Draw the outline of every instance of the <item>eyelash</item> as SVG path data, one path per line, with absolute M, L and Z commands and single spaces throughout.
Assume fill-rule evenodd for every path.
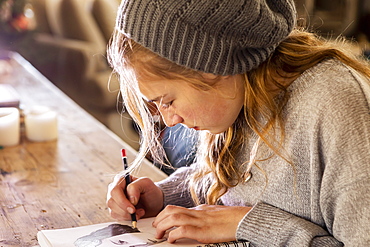
M 162 107 L 160 108 L 167 109 L 172 105 L 173 101 L 168 102 L 170 103 L 163 103 L 159 106 Z

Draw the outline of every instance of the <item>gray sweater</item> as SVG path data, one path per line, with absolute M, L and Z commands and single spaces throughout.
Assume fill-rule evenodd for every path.
M 266 161 L 258 163 L 266 175 L 255 167 L 251 168 L 253 176 L 250 181 L 230 189 L 221 199 L 223 205 L 238 206 L 253 206 L 252 210 L 240 221 L 235 238 L 249 240 L 253 246 L 370 246 L 370 85 L 356 73 L 336 60 L 332 59 L 323 62 L 308 70 L 289 86 L 291 96 L 284 110 L 283 115 L 286 125 L 284 147 L 293 166 L 276 155 Z M 194 206 L 184 182 L 194 167 L 180 169 L 158 185 L 164 192 L 166 205 L 172 204 L 188 207 Z M 246 144 L 245 152 L 239 157 L 240 161 L 249 161 L 249 151 L 254 140 Z M 266 149 L 257 153 L 260 158 L 267 157 Z

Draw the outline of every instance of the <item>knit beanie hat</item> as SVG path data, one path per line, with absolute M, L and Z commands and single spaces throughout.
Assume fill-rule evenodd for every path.
M 279 43 L 285 39 L 293 29 L 296 19 L 294 0 L 122 0 L 118 13 L 116 27 L 118 31 L 124 34 L 129 38 L 163 57 L 180 65 L 199 71 L 221 75 L 241 74 L 255 68 L 268 59 Z

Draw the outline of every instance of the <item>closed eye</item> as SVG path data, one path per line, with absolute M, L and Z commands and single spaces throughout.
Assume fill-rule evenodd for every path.
M 172 100 L 166 103 L 163 102 L 163 99 L 168 95 L 163 95 L 165 96 L 162 96 L 155 98 L 151 100 L 147 100 L 148 103 L 153 103 L 157 105 L 158 109 L 164 109 L 164 110 L 169 108 L 173 103 L 174 100 Z
M 164 109 L 167 109 L 172 105 L 173 101 L 173 100 L 167 103 L 161 103 L 160 107 Z

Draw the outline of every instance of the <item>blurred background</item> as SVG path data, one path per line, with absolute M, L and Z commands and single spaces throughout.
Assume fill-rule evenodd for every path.
M 135 127 L 127 114 L 121 114 L 122 109 L 118 92 L 118 86 L 117 77 L 111 75 L 111 69 L 107 63 L 105 50 L 114 26 L 116 13 L 120 0 L 0 0 L 0 50 L 12 50 L 18 52 L 52 82 L 86 110 L 133 147 L 138 148 L 138 137 Z M 300 21 L 305 23 L 308 28 L 327 38 L 335 38 L 342 35 L 351 40 L 354 52 L 361 56 L 369 57 L 370 42 L 370 0 L 296 0 L 297 9 Z

